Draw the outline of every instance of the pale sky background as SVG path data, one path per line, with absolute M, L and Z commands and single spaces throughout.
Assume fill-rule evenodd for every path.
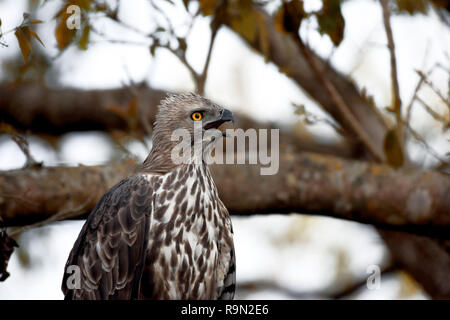
M 347 266 L 342 277 L 353 275 L 363 278 L 369 265 L 378 265 L 387 254 L 386 248 L 372 227 L 330 218 L 320 218 L 296 215 L 272 215 L 268 217 L 233 218 L 237 263 L 237 281 L 274 281 L 290 289 L 305 293 L 327 287 L 335 278 L 338 264 L 345 260 Z M 218 34 L 213 52 L 206 89 L 206 96 L 233 110 L 239 110 L 259 120 L 276 122 L 283 126 L 293 125 L 299 118 L 294 113 L 293 103 L 305 104 L 308 110 L 323 117 L 326 116 L 295 84 L 279 72 L 274 65 L 266 63 L 229 30 L 223 29 Z M 154 87 L 175 91 L 189 91 L 195 89 L 189 73 L 175 57 L 163 49 L 157 51 L 156 57 L 151 57 L 147 47 L 110 44 L 94 37 L 91 46 L 84 52 L 75 47 L 69 48 L 54 62 L 54 68 L 62 71 L 61 85 L 88 89 L 117 87 L 134 82 L 145 81 Z M 315 21 L 302 26 L 302 35 L 307 37 L 311 46 L 324 57 L 331 57 L 331 63 L 343 73 L 351 76 L 360 88 L 365 87 L 379 106 L 387 106 L 390 101 L 390 77 L 389 60 L 379 2 L 371 0 L 351 0 L 342 5 L 346 25 L 344 41 L 334 52 L 330 40 L 314 31 Z M 27 232 L 20 244 L 28 250 L 31 265 L 25 269 L 21 264 L 17 252 L 12 256 L 9 267 L 11 275 L 6 282 L 0 284 L 0 299 L 61 299 L 60 283 L 65 262 L 82 225 L 82 220 L 58 223 Z M 433 13 L 411 17 L 406 15 L 392 17 L 392 25 L 397 51 L 401 96 L 405 104 L 409 102 L 418 78 L 414 69 L 426 71 L 437 62 L 449 68 L 450 32 Z M 57 152 L 39 138 L 29 137 L 33 157 L 47 165 L 67 164 L 72 165 L 105 163 L 117 152 L 117 148 L 106 134 L 95 132 L 66 134 L 61 140 Z M 380 290 L 362 290 L 354 298 L 365 299 L 427 298 L 421 291 L 408 290 L 404 275 L 382 278 Z M 448 131 L 445 135 L 420 106 L 415 106 L 413 114 L 413 126 L 429 138 L 430 144 L 443 156 L 450 151 Z M 201 18 L 194 26 L 189 38 L 187 58 L 197 70 L 201 70 L 209 43 L 208 18 Z M 150 31 L 154 23 L 148 14 L 150 8 L 145 0 L 122 1 L 121 19 L 144 31 Z M 8 136 L 0 136 L 0 170 L 20 168 L 25 162 L 25 157 Z M 0 16 L 3 32 L 20 24 L 26 1 L 0 0 Z M 96 26 L 101 30 L 111 32 L 116 38 L 139 41 L 143 39 L 99 17 Z M 55 56 L 54 22 L 49 22 L 51 28 L 44 26 L 38 29 L 50 55 Z M 16 54 L 19 46 L 11 33 L 1 41 L 8 42 L 9 48 L 0 48 L 0 60 Z M 445 94 L 448 89 L 448 73 L 437 70 L 430 76 L 433 83 Z M 45 21 L 51 19 L 60 1 L 51 1 L 39 10 L 36 17 Z M 426 155 L 422 148 L 412 147 L 412 158 L 426 166 L 434 163 L 434 159 Z M 266 291 L 244 296 L 255 299 L 289 298 L 278 291 Z M 431 91 L 424 90 L 420 96 L 442 113 L 446 110 Z M 142 160 L 148 151 L 139 143 L 132 142 L 127 147 Z M 333 130 L 324 125 L 319 124 L 312 127 L 314 134 L 332 137 Z M 305 1 L 308 11 L 320 8 L 320 1 Z M 185 17 L 177 11 L 172 14 L 178 26 L 185 23 Z

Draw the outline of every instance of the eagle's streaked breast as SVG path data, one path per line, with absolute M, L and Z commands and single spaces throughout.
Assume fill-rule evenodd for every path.
M 224 288 L 224 284 L 232 259 L 233 251 L 231 222 L 225 207 L 218 197 L 217 190 L 206 164 L 188 164 L 164 175 L 146 175 L 146 179 L 152 182 L 155 187 L 154 213 L 150 222 L 148 250 L 141 287 L 141 298 L 162 299 L 215 299 L 219 297 Z

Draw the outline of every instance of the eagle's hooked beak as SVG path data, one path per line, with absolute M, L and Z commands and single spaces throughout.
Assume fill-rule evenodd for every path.
M 220 120 L 224 122 L 231 121 L 233 124 L 234 126 L 235 121 L 234 117 L 231 111 L 227 109 L 223 109 L 222 111 L 222 115 Z
M 218 129 L 223 123 L 231 121 L 233 124 L 234 126 L 235 121 L 234 117 L 232 113 L 232 112 L 227 109 L 222 109 L 220 113 L 220 118 L 217 120 L 212 121 L 207 123 L 204 125 L 204 129 L 207 130 L 213 128 Z

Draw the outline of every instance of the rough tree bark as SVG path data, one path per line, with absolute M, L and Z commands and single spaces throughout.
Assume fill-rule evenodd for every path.
M 450 200 L 447 196 L 450 192 L 450 180 L 446 176 L 433 171 L 407 170 L 394 170 L 387 166 L 358 161 L 352 161 L 330 156 L 308 153 L 281 153 L 279 172 L 274 175 L 260 175 L 260 165 L 212 165 L 212 172 L 222 199 L 232 214 L 245 215 L 259 213 L 285 213 L 298 212 L 329 216 L 376 225 L 387 228 L 394 228 L 444 238 L 450 238 Z M 57 167 L 32 168 L 0 172 L 0 216 L 6 225 L 24 225 L 47 218 L 61 211 L 84 206 L 79 215 L 87 214 L 105 192 L 124 177 L 133 173 L 139 166 L 133 161 L 125 161 L 121 163 L 99 166 Z
M 0 120 L 13 125 L 16 129 L 38 133 L 54 134 L 58 135 L 72 131 L 101 130 L 109 131 L 116 130 L 129 130 L 129 125 L 124 117 L 111 111 L 108 107 L 120 106 L 124 109 L 129 105 L 135 94 L 138 94 L 141 101 L 145 101 L 147 107 L 141 108 L 139 115 L 153 123 L 158 102 L 165 97 L 166 92 L 154 89 L 149 90 L 146 86 L 141 85 L 136 88 L 135 92 L 129 89 L 93 90 L 89 91 L 65 88 L 57 89 L 52 89 L 36 83 L 17 84 L 0 84 Z M 144 130 L 140 122 L 140 129 Z

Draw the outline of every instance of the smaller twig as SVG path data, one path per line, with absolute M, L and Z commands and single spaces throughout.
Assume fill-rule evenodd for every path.
M 85 210 L 88 205 L 93 199 L 95 195 L 93 195 L 82 204 L 76 208 L 72 208 L 60 211 L 54 215 L 42 221 L 19 228 L 12 231 L 8 234 L 12 237 L 32 228 L 41 227 L 45 225 L 55 221 L 68 219 L 74 217 L 76 217 L 85 212 Z
M 173 35 L 175 35 L 175 30 L 172 24 L 170 19 L 169 19 L 164 11 L 152 0 L 149 1 L 149 2 L 153 9 L 159 13 L 161 14 L 167 24 L 167 28 L 169 32 Z
M 331 98 L 345 120 L 356 134 L 362 143 L 366 146 L 368 151 L 372 154 L 376 161 L 384 162 L 384 155 L 379 151 L 353 114 L 350 110 L 342 96 L 335 87 L 322 73 L 313 55 L 308 50 L 298 35 L 296 41 L 300 49 L 316 75 L 322 83 L 325 89 Z
M 167 49 L 170 52 L 176 56 L 183 65 L 187 68 L 191 75 L 194 81 L 197 83 L 200 76 L 195 70 L 189 63 L 186 58 L 184 51 L 177 49 L 175 49 L 171 48 L 169 44 L 159 44 L 158 47 Z
M 423 82 L 428 85 L 437 96 L 449 107 L 450 107 L 450 101 L 444 97 L 442 93 L 436 88 L 434 86 L 427 78 L 427 76 L 422 73 L 423 72 L 417 71 L 418 75 L 422 78 L 423 78 Z
M 424 78 L 422 77 L 421 76 L 415 88 L 411 99 L 406 109 L 406 117 L 405 121 L 407 124 L 410 123 L 411 116 L 412 112 L 412 108 L 417 97 L 417 95 L 421 88 L 424 81 Z
M 215 40 L 218 31 L 220 27 L 220 25 L 211 28 L 211 35 L 209 47 L 206 60 L 205 63 L 202 73 L 199 75 L 197 83 L 197 92 L 201 95 L 205 94 L 204 93 L 205 85 L 208 70 L 211 58 L 211 55 Z
M 121 20 L 116 16 L 107 15 L 111 20 L 115 22 L 122 27 L 140 35 L 144 37 L 149 37 L 151 34 L 148 33 L 127 23 L 122 20 Z
M 393 103 L 392 107 L 396 117 L 397 129 L 397 136 L 399 140 L 401 145 L 403 145 L 404 139 L 403 128 L 403 124 L 401 112 L 401 102 L 399 85 L 398 78 L 397 67 L 397 63 L 395 53 L 395 45 L 393 37 L 392 30 L 390 22 L 390 17 L 389 0 L 381 0 L 381 2 L 383 13 L 383 20 L 387 38 L 389 53 L 390 51 L 391 77 L 392 86 L 393 92 Z
M 29 145 L 28 141 L 24 138 L 17 134 L 13 134 L 15 135 L 12 135 L 12 140 L 15 142 L 26 157 L 26 161 L 25 168 L 42 166 L 42 162 L 37 162 L 32 156 L 29 149 Z
M 201 85 L 201 76 L 191 65 L 187 60 L 186 56 L 186 52 L 180 46 L 176 49 L 172 48 L 169 43 L 163 44 L 158 43 L 157 47 L 164 48 L 176 56 L 183 65 L 187 68 L 190 73 L 192 78 L 195 83 L 197 91 L 203 90 L 202 86 L 204 83 L 204 79 Z M 181 38 L 176 35 L 174 26 L 172 25 L 171 21 L 164 11 L 164 10 L 159 7 L 153 0 L 149 0 L 150 4 L 165 20 L 167 25 L 167 30 L 171 36 L 173 38 L 177 39 L 179 43 Z M 186 39 L 192 29 L 193 21 L 192 19 L 187 32 L 185 36 Z M 209 64 L 209 58 L 207 58 L 207 64 Z
M 298 109 L 295 113 L 300 115 L 304 117 L 304 120 L 307 125 L 319 123 L 323 123 L 329 126 L 335 130 L 339 135 L 344 136 L 345 133 L 344 133 L 343 129 L 330 119 L 321 117 L 307 110 L 305 106 L 304 105 L 300 105 L 293 103 L 294 107 Z
M 149 43 L 143 42 L 126 40 L 116 39 L 112 39 L 107 36 L 102 32 L 98 30 L 97 30 L 95 26 L 91 26 L 91 31 L 102 37 L 106 42 L 117 44 L 121 44 L 132 45 L 148 47 L 149 45 Z M 91 41 L 90 44 L 102 43 L 102 41 Z
M 412 135 L 418 142 L 422 144 L 425 149 L 435 158 L 443 164 L 447 166 L 450 165 L 450 161 L 447 160 L 441 157 L 441 155 L 429 145 L 427 141 L 416 131 L 408 124 L 407 123 L 407 128 Z
M 424 101 L 418 96 L 417 95 L 416 99 L 435 120 L 439 122 L 443 123 L 444 127 L 445 130 L 449 129 L 449 124 L 447 120 L 441 115 L 435 111 Z

